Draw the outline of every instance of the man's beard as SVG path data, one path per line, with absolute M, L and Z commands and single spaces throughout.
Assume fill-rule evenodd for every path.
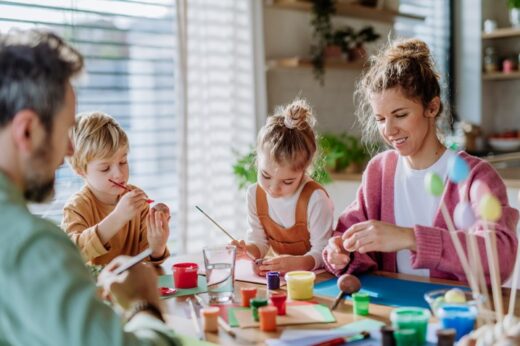
M 38 203 L 46 202 L 54 196 L 55 175 L 53 170 L 51 178 L 47 173 L 48 167 L 51 161 L 52 145 L 48 144 L 47 145 L 45 140 L 41 147 L 36 150 L 31 159 L 24 170 L 25 189 L 24 196 L 26 200 Z

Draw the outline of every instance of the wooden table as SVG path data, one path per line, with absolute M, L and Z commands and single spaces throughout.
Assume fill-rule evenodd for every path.
M 287 326 L 292 329 L 329 329 L 336 328 L 355 321 L 367 318 L 389 323 L 389 317 L 392 307 L 370 303 L 369 316 L 359 316 L 353 315 L 352 301 L 344 300 L 333 313 L 338 321 L 334 323 Z M 218 333 L 206 333 L 206 340 L 217 344 L 228 345 L 265 345 L 264 340 L 278 337 L 285 327 L 279 327 L 276 332 L 269 333 L 263 332 L 256 328 L 233 328 L 238 337 L 234 339 L 220 328 Z M 174 297 L 164 300 L 167 323 L 175 330 L 183 334 L 196 337 L 194 326 L 189 313 L 187 300 L 190 296 Z M 374 272 L 378 275 L 394 278 L 441 284 L 456 285 L 462 286 L 456 281 L 426 278 L 411 275 L 383 272 Z M 171 265 L 176 262 L 200 262 L 200 257 L 195 254 L 169 258 L 163 265 L 163 274 L 171 274 Z M 235 297 L 240 298 L 240 287 L 257 287 L 259 294 L 265 294 L 265 285 L 235 281 Z M 335 298 L 316 296 L 312 299 L 324 305 L 330 306 Z M 317 274 L 316 283 L 327 280 L 334 277 L 329 273 Z M 508 301 L 510 290 L 505 288 L 503 290 L 505 312 L 507 312 Z M 518 298 L 514 309 L 516 316 L 520 316 L 520 304 Z

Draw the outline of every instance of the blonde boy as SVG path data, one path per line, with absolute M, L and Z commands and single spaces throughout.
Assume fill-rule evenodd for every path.
M 75 173 L 82 177 L 85 183 L 84 187 L 69 199 L 64 208 L 64 214 L 61 226 L 81 251 L 84 257 L 90 264 L 105 265 L 119 255 L 136 255 L 149 246 L 152 250 L 150 261 L 156 264 L 163 262 L 169 255 L 166 244 L 169 234 L 168 215 L 164 212 L 150 209 L 146 201 L 147 197 L 144 192 L 135 186 L 127 185 L 129 170 L 127 157 L 129 149 L 128 139 L 124 131 L 111 116 L 98 112 L 78 114 L 77 122 L 71 133 L 71 139 L 75 152 L 68 160 Z M 129 186 L 130 192 L 117 185 Z

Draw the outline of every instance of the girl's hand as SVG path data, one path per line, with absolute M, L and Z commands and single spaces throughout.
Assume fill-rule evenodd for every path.
M 343 240 L 341 236 L 335 236 L 330 238 L 327 245 L 326 250 L 326 260 L 334 270 L 340 270 L 344 268 L 349 264 L 350 260 L 349 252 L 343 247 Z
M 239 258 L 249 258 L 247 255 L 247 245 L 244 240 L 232 240 L 230 243 L 230 245 L 234 245 L 236 248 L 236 256 Z
M 358 223 L 350 227 L 342 236 L 343 242 L 343 246 L 346 250 L 351 252 L 356 251 L 363 253 L 375 251 L 388 252 L 393 252 L 405 249 L 416 251 L 416 246 L 414 230 L 411 228 L 400 227 L 389 223 L 373 220 Z
M 169 233 L 168 216 L 161 212 L 154 209 L 150 209 L 147 219 L 147 237 L 148 243 L 152 251 L 151 257 L 156 258 L 162 257 L 165 252 L 166 248 L 166 243 L 169 237 Z
M 278 271 L 282 275 L 290 271 L 298 270 L 302 270 L 305 265 L 304 261 L 303 256 L 281 255 L 276 257 L 264 259 L 259 267 L 259 275 L 263 276 L 270 271 Z

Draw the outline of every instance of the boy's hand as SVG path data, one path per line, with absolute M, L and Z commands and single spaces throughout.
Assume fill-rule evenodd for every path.
M 152 251 L 152 257 L 157 258 L 162 257 L 166 249 L 166 243 L 169 237 L 169 231 L 168 216 L 162 212 L 151 208 L 147 220 L 147 237 L 148 243 Z
M 236 246 L 236 256 L 240 258 L 249 258 L 247 255 L 247 245 L 244 240 L 232 240 L 230 243 L 230 245 L 232 245 Z
M 145 193 L 140 189 L 137 188 L 122 195 L 112 213 L 118 217 L 124 224 L 129 221 L 133 218 L 140 212 L 147 197 Z

